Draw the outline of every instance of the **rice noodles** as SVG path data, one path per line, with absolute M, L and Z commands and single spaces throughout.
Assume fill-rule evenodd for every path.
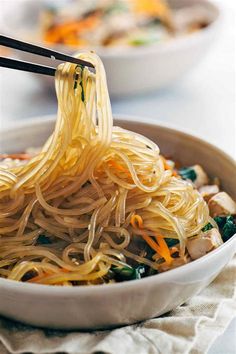
M 0 276 L 11 279 L 47 284 L 68 285 L 93 284 L 109 282 L 109 272 L 115 267 L 144 264 L 157 272 L 161 264 L 167 262 L 164 237 L 179 240 L 178 252 L 180 257 L 184 256 L 187 238 L 197 234 L 209 220 L 208 207 L 196 189 L 188 182 L 172 174 L 171 170 L 165 168 L 157 145 L 145 137 L 133 132 L 114 127 L 104 68 L 100 59 L 93 53 L 84 53 L 77 56 L 93 63 L 96 69 L 95 74 L 84 68 L 68 63 L 59 66 L 56 73 L 56 90 L 58 101 L 58 114 L 54 131 L 38 154 L 25 163 L 0 170 Z

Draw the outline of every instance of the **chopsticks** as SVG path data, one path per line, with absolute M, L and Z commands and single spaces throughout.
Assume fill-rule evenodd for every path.
M 22 71 L 30 72 L 40 74 L 51 76 L 54 76 L 56 71 L 56 69 L 52 67 L 44 66 L 31 63 L 17 60 L 12 59 L 3 57 L 0 57 L 0 66 L 3 67 L 12 69 L 16 69 Z
M 42 47 L 25 42 L 6 36 L 0 35 L 0 45 L 11 48 L 30 53 L 49 58 L 53 60 L 57 60 L 74 63 L 80 65 L 89 67 L 94 68 L 93 64 L 83 60 L 70 56 L 66 54 Z M 0 57 L 0 66 L 8 68 L 13 69 L 21 70 L 45 75 L 54 76 L 56 69 L 52 67 L 45 66 L 27 62 L 17 60 L 8 58 Z

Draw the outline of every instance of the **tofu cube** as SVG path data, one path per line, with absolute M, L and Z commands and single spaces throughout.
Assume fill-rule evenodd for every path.
M 192 167 L 196 174 L 197 178 L 193 182 L 196 187 L 196 188 L 200 188 L 201 186 L 206 185 L 209 183 L 209 180 L 207 175 L 203 169 L 200 165 L 195 165 Z
M 213 217 L 220 216 L 225 216 L 229 215 L 236 214 L 236 204 L 230 196 L 225 192 L 220 192 L 209 199 L 208 206 L 210 211 L 210 215 Z
M 214 196 L 215 194 L 219 193 L 219 189 L 218 185 L 204 185 L 199 188 L 199 191 L 202 196 L 206 202 L 208 202 L 210 198 Z
M 193 260 L 197 259 L 203 256 L 214 249 L 215 249 L 220 246 L 223 242 L 220 233 L 216 228 L 212 228 L 212 229 L 206 232 L 203 232 L 199 235 L 188 240 L 187 243 L 187 249 L 190 256 Z

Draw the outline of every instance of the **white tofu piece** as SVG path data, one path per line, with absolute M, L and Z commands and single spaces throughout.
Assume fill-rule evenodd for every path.
M 195 165 L 191 167 L 195 172 L 197 177 L 195 181 L 193 182 L 196 187 L 196 188 L 200 188 L 201 186 L 206 185 L 210 182 L 209 181 L 208 177 L 206 173 L 200 165 Z
M 216 228 L 212 228 L 212 229 L 206 232 L 203 232 L 199 235 L 188 240 L 186 245 L 188 252 L 190 256 L 193 260 L 197 259 L 203 256 L 209 252 L 223 244 L 223 241 L 221 237 L 220 233 Z
M 236 204 L 232 198 L 225 192 L 220 192 L 209 199 L 208 206 L 210 211 L 210 215 L 213 217 L 218 216 L 225 216 L 233 214 L 236 214 Z
M 201 186 L 199 189 L 200 194 L 201 194 L 204 199 L 204 200 L 208 202 L 210 198 L 214 196 L 215 194 L 219 193 L 219 186 L 217 185 L 203 185 L 205 186 Z

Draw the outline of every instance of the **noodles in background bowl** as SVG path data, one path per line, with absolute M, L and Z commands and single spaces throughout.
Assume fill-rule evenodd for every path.
M 208 207 L 200 193 L 188 182 L 175 175 L 172 169 L 166 168 L 164 159 L 160 155 L 158 146 L 148 139 L 138 134 L 113 126 L 111 107 L 108 94 L 105 73 L 101 60 L 93 53 L 84 53 L 77 56 L 93 63 L 96 69 L 95 75 L 86 68 L 67 63 L 59 66 L 56 73 L 56 89 L 58 100 L 58 115 L 54 131 L 38 154 L 27 161 L 0 171 L 0 276 L 14 280 L 59 285 L 79 285 L 117 282 L 121 271 L 128 273 L 140 264 L 147 275 L 163 270 L 163 266 L 171 267 L 173 262 L 186 256 L 185 251 L 187 239 L 198 234 L 210 220 Z M 168 247 L 168 239 L 176 240 L 177 246 Z

